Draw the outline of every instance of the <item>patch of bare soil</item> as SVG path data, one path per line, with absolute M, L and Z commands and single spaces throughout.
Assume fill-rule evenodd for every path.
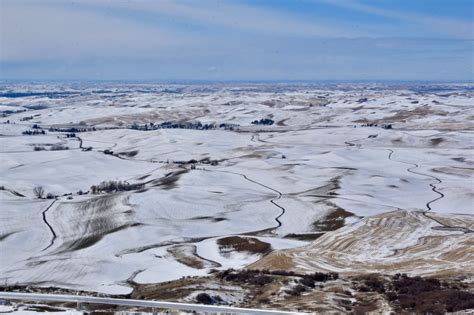
M 325 232 L 314 232 L 312 233 L 291 233 L 284 236 L 285 238 L 294 239 L 305 241 L 311 241 L 315 240 L 325 234 L 323 233 Z
M 286 118 L 286 119 L 281 120 L 276 123 L 277 126 L 287 126 L 285 122 L 290 118 Z
M 119 152 L 118 155 L 119 155 L 131 158 L 135 156 L 139 153 L 139 150 L 131 150 L 133 151 L 129 151 Z
M 151 182 L 153 186 L 159 186 L 160 188 L 167 189 L 171 189 L 176 187 L 178 179 L 179 181 L 180 176 L 188 172 L 188 170 L 182 169 L 184 170 L 180 170 L 171 172 L 163 177 L 155 180 L 152 180 Z
M 276 101 L 274 100 L 267 100 L 265 101 L 264 101 L 260 104 L 270 107 L 274 107 L 276 105 Z
M 336 195 L 335 191 L 340 188 L 339 182 L 339 178 L 338 178 L 331 180 L 328 184 L 312 189 L 294 194 L 295 195 L 302 195 L 306 196 L 323 197 L 329 195 Z
M 212 268 L 216 268 L 221 266 L 219 263 L 206 259 L 202 257 L 197 254 L 196 245 L 188 245 L 175 245 L 168 248 L 167 251 L 174 256 L 177 261 L 189 267 L 197 269 Z
M 12 232 L 0 235 L 0 241 L 2 241 L 6 239 L 10 236 L 18 232 L 19 231 L 15 231 L 13 232 Z
M 151 176 L 151 174 L 148 174 L 141 176 L 136 179 L 138 180 L 144 180 L 150 176 Z
M 392 142 L 391 143 L 395 144 L 399 144 L 403 143 L 403 141 L 401 137 L 393 139 L 389 140 Z
M 445 174 L 462 178 L 470 178 L 474 177 L 474 168 L 462 167 L 452 167 L 446 166 L 448 167 L 440 167 L 431 169 L 433 172 Z
M 248 266 L 248 268 L 253 269 L 261 269 L 282 270 L 292 270 L 296 267 L 293 260 L 282 251 L 276 251 L 266 256 L 262 259 Z
M 440 137 L 436 137 L 438 138 L 434 138 L 430 139 L 430 143 L 432 146 L 436 146 L 443 142 L 444 140 L 445 142 L 444 138 Z
M 4 191 L 9 193 L 17 197 L 24 197 L 26 196 L 14 190 L 5 188 L 6 187 L 1 186 L 0 189 L 0 191 Z
M 366 118 L 356 120 L 353 122 L 360 123 L 372 123 L 377 124 L 388 123 L 403 122 L 407 120 L 419 117 L 424 117 L 429 115 L 438 116 L 445 116 L 449 113 L 438 110 L 436 110 L 427 105 L 421 106 L 411 110 L 397 110 L 392 116 L 388 116 L 380 119 L 371 120 L 367 120 Z
M 271 251 L 271 245 L 258 239 L 250 237 L 235 236 L 231 236 L 218 239 L 217 242 L 219 249 L 220 253 L 225 256 L 233 252 L 246 252 L 252 254 L 265 254 Z
M 474 162 L 466 159 L 467 158 L 461 157 L 455 157 L 457 158 L 452 158 L 452 160 L 462 163 L 468 164 L 469 165 L 474 165 Z
M 194 217 L 190 219 L 193 220 L 202 220 L 214 222 L 219 222 L 228 220 L 227 218 L 221 217 L 203 216 L 197 216 L 199 217 Z M 219 192 L 213 192 L 216 193 L 221 193 Z
M 194 277 L 154 284 L 132 284 L 134 289 L 130 296 L 131 299 L 157 300 L 168 301 L 177 301 L 182 299 L 201 288 L 202 289 L 208 283 L 210 283 L 210 279 L 203 277 L 200 278 Z
M 354 216 L 354 214 L 345 210 L 341 208 L 336 208 L 333 212 L 313 223 L 313 227 L 315 231 L 333 231 L 339 229 L 345 225 L 345 219 L 349 217 Z
M 346 218 L 354 216 L 354 214 L 332 204 L 334 203 L 326 202 L 327 206 L 333 209 L 330 213 L 314 222 L 313 225 L 313 232 L 305 233 L 293 233 L 283 236 L 287 238 L 308 241 L 312 241 L 316 240 L 328 232 L 344 227 Z M 335 192 L 339 187 L 339 181 L 337 179 L 332 181 L 328 184 L 320 187 L 296 194 L 300 195 L 322 197 L 326 196 L 327 198 L 331 198 L 331 195 L 336 194 Z M 292 263 L 290 259 L 286 259 L 274 252 L 271 254 L 276 256 L 271 258 L 265 257 L 271 261 L 271 265 L 278 269 L 291 268 Z M 251 266 L 264 268 L 264 266 L 260 266 L 258 261 Z

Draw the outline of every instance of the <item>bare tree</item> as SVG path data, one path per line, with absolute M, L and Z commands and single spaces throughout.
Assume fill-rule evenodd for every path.
M 44 192 L 44 188 L 42 186 L 38 186 L 34 188 L 34 193 L 38 199 L 39 199 L 43 198 Z

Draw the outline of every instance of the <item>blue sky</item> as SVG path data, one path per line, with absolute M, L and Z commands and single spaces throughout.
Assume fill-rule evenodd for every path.
M 229 1 L 207 0 L 41 0 L 0 0 L 0 79 L 175 80 L 424 80 L 443 81 L 447 80 L 474 81 L 474 0 L 239 0 Z

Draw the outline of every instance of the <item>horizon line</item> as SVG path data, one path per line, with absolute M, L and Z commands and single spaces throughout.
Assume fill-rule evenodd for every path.
M 11 83 L 91 83 L 145 83 L 168 84 L 198 84 L 202 83 L 207 84 L 227 84 L 231 83 L 250 84 L 319 84 L 324 83 L 328 84 L 333 83 L 356 83 L 391 84 L 398 84 L 402 83 L 407 84 L 421 84 L 425 83 L 432 84 L 450 84 L 454 83 L 463 84 L 474 84 L 474 79 L 468 80 L 438 80 L 416 79 L 311 79 L 307 80 L 293 79 L 256 79 L 252 80 L 242 79 L 223 79 L 219 80 L 213 79 L 87 79 L 83 78 L 77 79 L 27 79 L 21 78 L 17 79 L 0 79 L 0 84 Z

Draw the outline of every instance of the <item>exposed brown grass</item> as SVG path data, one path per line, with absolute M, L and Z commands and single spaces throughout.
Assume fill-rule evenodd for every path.
M 237 251 L 238 252 L 247 252 L 253 254 L 265 254 L 271 251 L 271 246 L 269 243 L 263 242 L 258 239 L 250 237 L 230 236 L 231 237 L 226 237 L 218 239 L 217 242 L 220 251 L 225 254 L 225 253 Z

